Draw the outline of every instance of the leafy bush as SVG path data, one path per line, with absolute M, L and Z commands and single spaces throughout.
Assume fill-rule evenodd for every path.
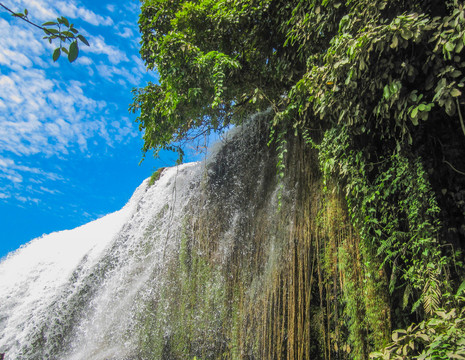
M 412 324 L 406 329 L 395 330 L 392 334 L 392 342 L 380 352 L 374 352 L 370 354 L 370 358 L 387 360 L 390 359 L 415 359 L 419 360 L 430 359 L 465 359 L 465 309 L 463 306 L 465 303 L 465 297 L 456 295 L 455 302 L 460 307 L 454 307 L 447 311 L 443 309 L 435 311 L 432 317 L 417 324 Z M 459 293 L 464 288 L 465 281 L 459 290 Z

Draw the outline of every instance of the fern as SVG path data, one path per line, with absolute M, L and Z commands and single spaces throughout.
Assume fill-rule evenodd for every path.
M 457 291 L 456 296 L 460 296 L 462 292 L 465 292 L 465 280 L 464 280 L 459 287 Z
M 423 305 L 425 313 L 431 316 L 440 306 L 442 294 L 441 295 L 440 285 L 439 281 L 437 277 L 437 271 L 433 271 L 432 267 L 427 267 L 428 279 L 424 286 L 423 293 L 422 298 L 423 296 Z

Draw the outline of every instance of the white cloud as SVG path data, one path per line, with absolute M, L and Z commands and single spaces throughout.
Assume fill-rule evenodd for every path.
M 36 175 L 40 178 L 43 178 L 49 180 L 56 181 L 60 181 L 64 178 L 58 174 L 51 172 L 47 172 L 39 168 L 27 166 L 21 164 L 17 164 L 13 159 L 8 158 L 0 157 L 0 176 L 4 175 L 4 176 L 8 175 L 16 177 L 19 179 L 23 179 L 19 172 L 26 173 L 30 175 Z
M 5 200 L 13 198 L 23 203 L 34 203 L 39 204 L 39 199 L 33 195 L 36 195 L 45 193 L 52 194 L 56 194 L 61 193 L 57 190 L 51 190 L 45 186 L 27 185 L 27 183 L 40 185 L 46 182 L 50 184 L 54 182 L 61 182 L 66 180 L 61 175 L 53 172 L 49 172 L 37 167 L 32 167 L 25 165 L 16 163 L 13 159 L 0 156 L 0 184 L 5 185 L 0 188 L 0 199 Z
M 42 0 L 20 0 L 9 7 L 14 11 L 18 11 L 27 8 L 29 13 L 29 17 L 32 21 L 39 22 L 52 21 L 59 16 L 64 16 L 70 19 L 78 19 L 95 26 L 112 26 L 114 23 L 111 17 L 99 15 L 81 5 L 79 1 L 68 0 L 66 1 Z
M 22 196 L 17 196 L 16 199 L 23 203 L 31 203 L 39 204 L 40 202 L 41 201 L 37 198 L 28 197 Z
M 69 153 L 68 149 L 77 143 L 82 152 L 87 149 L 87 138 L 98 135 L 98 130 L 105 121 L 103 117 L 98 115 L 106 106 L 106 102 L 95 100 L 86 96 L 83 89 L 86 85 L 75 80 L 61 87 L 47 78 L 43 70 L 25 69 L 20 73 L 13 73 L 0 77 L 0 94 L 3 110 L 0 114 L 0 149 L 20 155 L 30 155 L 38 153 L 43 153 L 49 156 Z
M 87 9 L 78 6 L 74 3 L 70 1 L 57 1 L 55 4 L 56 8 L 61 15 L 72 18 L 76 19 L 80 19 L 86 22 L 95 26 L 111 26 L 114 24 L 112 18 L 99 15 Z
M 140 86 L 142 79 L 146 74 L 146 70 L 141 61 L 133 61 L 130 66 L 122 67 L 117 66 L 113 66 L 101 63 L 97 67 L 99 75 L 105 78 L 110 81 L 121 84 L 123 86 L 127 86 L 127 82 L 132 86 Z
M 20 9 L 27 8 L 29 12 L 32 19 L 38 19 L 42 21 L 42 22 L 50 20 L 58 16 L 53 6 L 51 6 L 52 2 L 47 1 L 35 0 L 29 0 L 27 1 L 18 1 L 16 6 Z
M 125 38 L 132 38 L 134 35 L 133 31 L 129 28 L 128 27 L 124 27 L 122 32 L 116 34 L 119 36 Z
M 113 64 L 118 64 L 124 61 L 128 61 L 126 54 L 117 47 L 106 43 L 104 38 L 100 35 L 96 36 L 89 36 L 88 39 L 90 47 L 86 49 L 86 52 L 97 54 L 103 54 L 108 56 L 108 60 Z
M 43 186 L 40 186 L 39 189 L 40 191 L 50 194 L 54 195 L 57 194 L 61 194 L 62 192 L 58 190 L 54 189 L 49 189 Z
M 82 65 L 90 65 L 94 62 L 88 57 L 86 56 L 79 56 L 77 60 L 76 59 L 75 64 Z

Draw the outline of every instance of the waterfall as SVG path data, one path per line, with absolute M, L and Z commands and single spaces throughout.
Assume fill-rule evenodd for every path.
M 321 344 L 319 340 L 310 347 L 310 339 L 319 339 L 320 322 L 311 322 L 311 314 L 322 320 L 320 302 L 312 302 L 312 294 L 318 294 L 316 275 L 319 268 L 314 250 L 322 239 L 331 237 L 320 227 L 325 220 L 321 211 L 320 180 L 313 153 L 300 150 L 298 143 L 288 145 L 288 171 L 285 177 L 277 176 L 278 155 L 272 146 L 267 146 L 269 138 L 266 126 L 268 112 L 253 118 L 248 125 L 236 128 L 214 149 L 206 160 L 165 169 L 151 186 L 148 179 L 143 182 L 123 209 L 76 229 L 51 234 L 34 240 L 8 256 L 0 264 L 0 353 L 6 353 L 5 360 L 113 360 L 256 359 L 279 358 L 286 353 L 305 358 Z M 326 213 L 342 212 L 335 207 Z M 338 206 L 338 201 L 330 201 L 331 206 Z M 339 234 L 336 226 L 330 234 Z
M 137 323 L 138 309 L 156 290 L 163 266 L 176 249 L 176 242 L 180 215 L 199 181 L 201 163 L 192 163 L 166 169 L 152 186 L 148 185 L 148 179 L 141 184 L 123 209 L 73 230 L 57 232 L 33 240 L 8 256 L 0 264 L 0 353 L 6 353 L 5 359 L 125 359 L 133 355 L 138 344 L 130 335 Z

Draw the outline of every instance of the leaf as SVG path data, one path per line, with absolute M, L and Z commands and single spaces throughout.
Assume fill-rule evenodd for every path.
M 373 352 L 369 354 L 370 358 L 380 358 L 380 357 L 382 358 L 384 354 L 380 352 Z
M 460 53 L 462 50 L 464 46 L 464 43 L 462 41 L 458 41 L 456 47 L 455 46 L 455 51 L 456 53 Z
M 54 26 L 58 24 L 56 22 L 48 21 L 50 22 L 46 22 L 41 25 L 43 26 Z
M 398 40 L 397 36 L 394 35 L 392 42 L 390 46 L 393 50 L 394 49 L 398 46 Z
M 418 339 L 419 338 L 420 338 L 426 342 L 429 342 L 430 340 L 429 336 L 425 334 L 421 333 L 416 335 Z
M 450 98 L 449 97 L 446 101 L 445 106 L 445 110 L 447 114 L 447 115 L 452 116 L 455 114 L 455 105 L 452 99 Z
M 465 357 L 462 356 L 458 354 L 453 354 L 455 353 L 448 352 L 447 355 L 450 359 L 461 359 L 465 360 Z
M 395 94 L 395 93 L 399 92 L 399 91 L 402 86 L 402 84 L 398 81 L 396 81 L 390 84 L 390 90 L 391 94 Z
M 451 96 L 453 97 L 457 97 L 461 95 L 462 93 L 461 91 L 456 88 L 453 88 L 450 93 Z
M 68 27 L 69 27 L 69 23 L 68 19 L 63 16 L 62 17 L 57 19 L 59 23 L 63 24 Z
M 406 287 L 406 288 L 403 295 L 402 305 L 402 309 L 405 309 L 407 307 L 409 300 L 409 298 L 412 293 L 412 289 L 410 284 L 409 283 Z M 417 123 L 418 125 L 418 122 Z
M 464 280 L 459 287 L 457 291 L 456 296 L 460 296 L 463 291 L 464 293 L 465 289 L 465 280 Z
M 52 57 L 54 62 L 56 62 L 60 56 L 61 55 L 61 51 L 60 48 L 56 48 L 53 53 L 53 56 Z
M 62 34 L 63 35 L 69 38 L 74 38 L 74 34 L 72 32 L 68 31 L 63 31 Z
M 447 52 L 451 52 L 455 49 L 455 45 L 454 43 L 449 41 L 450 42 L 447 42 L 444 46 L 445 50 L 449 51 Z
M 77 41 L 73 41 L 70 45 L 69 47 L 69 51 L 68 58 L 69 62 L 71 62 L 75 61 L 78 56 L 79 51 Z
M 383 90 L 383 95 L 385 99 L 389 99 L 390 95 L 390 92 L 389 87 L 390 86 L 386 85 Z
M 85 45 L 89 46 L 89 44 L 86 38 L 82 35 L 78 35 L 77 38 L 82 41 Z
M 413 37 L 413 32 L 411 30 L 404 28 L 402 28 L 401 33 L 401 37 L 405 39 L 406 40 L 408 40 Z
M 43 29 L 46 34 L 58 34 L 59 32 L 58 30 L 51 28 L 45 28 Z

